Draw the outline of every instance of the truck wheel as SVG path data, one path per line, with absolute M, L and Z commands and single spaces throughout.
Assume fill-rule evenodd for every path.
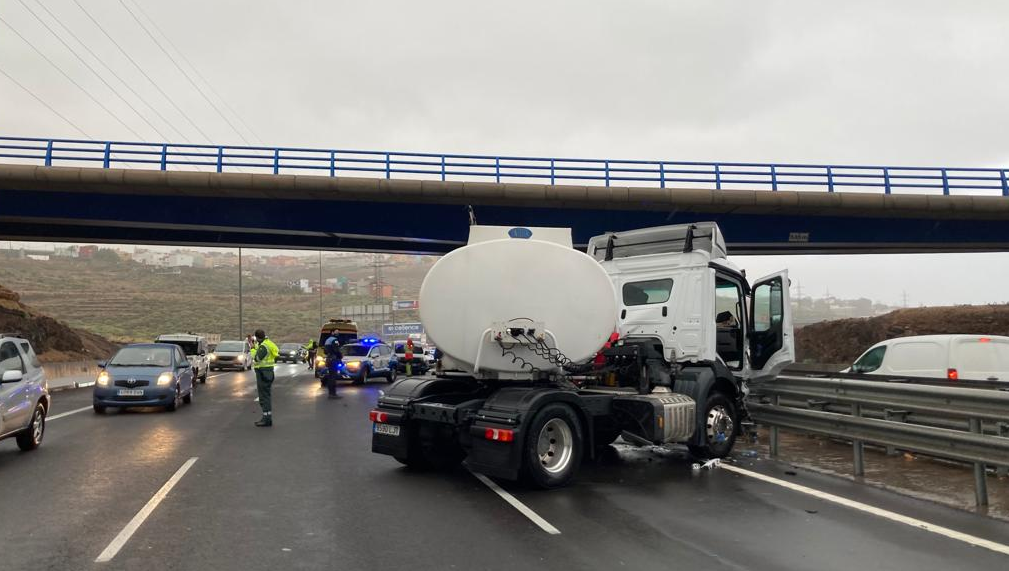
M 705 405 L 704 413 L 705 445 L 688 445 L 689 450 L 696 458 L 723 458 L 730 453 L 739 430 L 738 410 L 732 400 L 724 394 L 715 392 L 709 395 Z
M 540 488 L 555 488 L 565 486 L 573 479 L 579 468 L 583 453 L 584 440 L 582 426 L 574 411 L 567 404 L 553 403 L 545 406 L 537 413 L 529 427 L 523 453 L 523 473 L 528 482 Z
M 36 449 L 41 444 L 44 434 L 46 418 L 46 410 L 42 403 L 37 404 L 30 423 L 26 429 L 17 435 L 16 442 L 19 448 L 24 451 L 28 451 Z

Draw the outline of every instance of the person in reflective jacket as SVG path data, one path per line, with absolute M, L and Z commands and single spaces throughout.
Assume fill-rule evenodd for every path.
M 279 350 L 272 340 L 268 339 L 264 331 L 260 329 L 255 331 L 256 344 L 253 354 L 253 360 L 259 398 L 259 403 L 262 409 L 263 417 L 254 424 L 259 427 L 267 427 L 272 426 L 272 386 L 274 379 L 274 367 Z

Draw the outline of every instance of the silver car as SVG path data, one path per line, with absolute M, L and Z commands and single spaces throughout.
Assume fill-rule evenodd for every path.
M 24 338 L 0 334 L 0 439 L 14 437 L 21 450 L 33 450 L 41 444 L 44 435 L 47 412 L 50 406 L 50 398 L 47 380 L 36 355 L 29 342 Z

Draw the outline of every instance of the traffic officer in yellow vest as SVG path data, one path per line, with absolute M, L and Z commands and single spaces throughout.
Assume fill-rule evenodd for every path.
M 272 426 L 272 384 L 274 380 L 274 368 L 276 359 L 279 353 L 278 347 L 268 338 L 262 328 L 255 331 L 256 344 L 253 350 L 253 361 L 257 384 L 257 390 L 263 415 L 261 419 L 254 424 L 258 427 L 267 427 Z

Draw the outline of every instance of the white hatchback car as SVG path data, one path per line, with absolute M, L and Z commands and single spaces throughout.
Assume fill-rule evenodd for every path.
M 847 371 L 854 373 L 897 376 L 975 380 L 1003 381 L 1009 383 L 1009 337 L 981 335 L 927 335 L 895 338 L 878 343 L 861 355 Z
M 14 437 L 22 450 L 33 450 L 41 444 L 44 435 L 47 412 L 50 406 L 50 397 L 47 380 L 37 357 L 28 340 L 15 336 L 0 334 L 0 439 Z

